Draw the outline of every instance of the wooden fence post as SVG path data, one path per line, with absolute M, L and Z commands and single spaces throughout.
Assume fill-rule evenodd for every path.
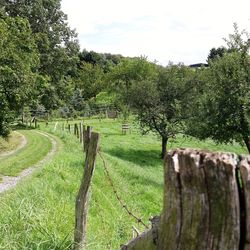
M 174 249 L 185 250 L 205 249 L 210 250 L 216 249 L 221 250 L 227 249 L 229 250 L 250 249 L 250 156 L 248 160 L 240 161 L 236 154 L 228 153 L 216 153 L 187 149 L 178 149 L 169 153 L 166 158 L 164 172 L 164 196 L 163 211 L 156 226 L 140 235 L 121 248 L 125 250 L 137 250 L 141 249 L 148 250 L 170 250 Z M 240 192 L 244 198 L 242 203 Z M 240 180 L 239 173 L 242 177 L 242 181 Z M 244 190 L 242 193 L 242 186 Z
M 244 209 L 243 213 L 241 213 L 242 227 L 242 231 L 245 232 L 244 238 L 242 240 L 242 244 L 241 242 L 240 249 L 250 250 L 250 156 L 246 157 L 247 156 L 244 156 L 240 158 L 242 159 L 238 165 L 240 173 L 242 180 L 242 187 L 241 199 L 242 205 Z
M 84 152 L 85 152 L 85 137 L 86 131 L 86 127 L 84 124 L 82 127 L 82 144 Z
M 76 128 L 76 136 L 79 140 L 79 128 L 77 123 L 75 124 Z
M 87 154 L 89 142 L 90 140 L 92 129 L 92 127 L 88 126 L 87 125 L 87 129 L 84 134 L 84 152 L 86 152 Z
M 68 126 L 68 132 L 71 133 L 71 128 L 69 123 Z
M 90 139 L 88 148 L 85 161 L 84 172 L 84 176 L 83 174 L 81 185 L 78 194 L 76 198 L 75 215 L 76 215 L 75 220 L 74 246 L 74 250 L 78 250 L 83 249 L 85 248 L 86 240 L 86 228 L 88 208 L 89 194 L 89 192 L 91 181 L 93 174 L 95 166 L 96 158 L 98 150 L 99 142 L 99 134 L 97 133 L 92 133 Z
M 81 145 L 83 141 L 83 124 L 84 123 L 80 122 L 79 127 L 79 139 Z
M 75 136 L 76 134 L 76 124 L 74 124 L 74 129 L 73 132 Z

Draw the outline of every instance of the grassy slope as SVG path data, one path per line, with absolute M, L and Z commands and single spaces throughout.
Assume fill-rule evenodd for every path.
M 9 137 L 6 140 L 0 137 L 0 153 L 14 150 L 19 146 L 21 139 L 21 135 L 17 133 L 11 133 Z
M 17 152 L 12 155 L 8 157 L 4 157 L 1 161 L 0 170 L 0 175 L 16 176 L 17 175 L 23 170 L 31 166 L 39 161 L 45 157 L 50 150 L 51 148 L 51 144 L 50 139 L 46 137 L 31 130 L 21 130 L 18 132 L 20 132 L 26 137 L 27 141 L 28 141 L 26 146 Z
M 54 159 L 43 168 L 37 171 L 29 181 L 24 182 L 15 190 L 0 198 L 0 249 L 68 249 L 72 241 L 74 222 L 74 204 L 82 173 L 83 159 L 82 149 L 76 139 L 66 133 L 57 132 L 62 141 L 61 147 Z M 108 162 L 109 169 L 118 191 L 131 209 L 136 213 L 142 216 L 145 221 L 152 215 L 160 213 L 162 204 L 163 172 L 162 163 L 159 157 L 160 142 L 152 135 L 143 137 L 139 134 L 134 132 L 128 135 L 121 135 L 120 123 L 106 120 L 100 123 L 94 120 L 89 122 L 95 129 L 101 133 L 101 149 Z M 93 181 L 88 229 L 88 249 L 119 249 L 120 244 L 124 243 L 132 237 L 132 225 L 138 226 L 120 207 L 113 194 L 103 171 L 102 162 L 98 159 Z M 197 141 L 179 138 L 178 145 L 195 147 L 199 146 L 215 150 L 216 148 L 225 151 L 230 150 L 242 153 L 246 151 L 237 145 L 229 147 L 225 146 L 218 147 L 210 142 L 198 144 Z

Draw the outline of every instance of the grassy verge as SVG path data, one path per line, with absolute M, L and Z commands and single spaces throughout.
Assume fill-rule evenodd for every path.
M 75 197 L 79 187 L 83 171 L 83 160 L 84 156 L 80 145 L 74 136 L 66 132 L 56 131 L 55 133 L 61 140 L 60 149 L 52 160 L 34 174 L 29 180 L 22 183 L 14 190 L 1 197 L 0 202 L 0 249 L 70 249 L 73 239 Z M 101 132 L 101 150 L 108 163 L 109 170 L 117 190 L 129 208 L 136 214 L 142 217 L 145 222 L 149 217 L 160 213 L 162 208 L 163 178 L 163 171 L 162 162 L 159 158 L 160 152 L 160 140 L 153 135 L 141 136 L 135 128 L 131 134 L 121 135 L 121 125 L 120 121 L 104 120 L 100 122 L 96 120 L 90 120 L 85 122 L 94 126 L 94 130 Z M 88 249 L 98 250 L 105 249 L 119 249 L 120 245 L 132 238 L 132 225 L 144 230 L 135 221 L 126 214 L 117 201 L 105 176 L 101 160 L 98 158 L 91 189 L 87 242 Z M 172 147 L 181 146 L 200 147 L 208 149 L 242 153 L 247 152 L 238 145 L 227 146 L 225 145 L 219 146 L 208 141 L 201 143 L 195 140 L 180 137 L 174 142 L 170 142 Z M 53 132 L 53 125 L 47 131 Z
M 46 137 L 31 130 L 21 130 L 18 132 L 20 132 L 26 137 L 27 141 L 27 145 L 23 148 L 8 157 L 1 159 L 0 171 L 0 175 L 16 176 L 17 175 L 23 170 L 31 166 L 39 161 L 44 158 L 51 148 L 51 144 L 50 139 Z
M 11 151 L 16 149 L 20 144 L 22 137 L 20 134 L 14 132 L 13 131 L 7 139 L 4 139 L 0 137 L 0 153 Z

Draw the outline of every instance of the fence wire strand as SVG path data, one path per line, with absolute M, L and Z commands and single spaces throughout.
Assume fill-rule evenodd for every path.
M 99 149 L 98 153 L 103 163 L 104 171 L 115 196 L 122 208 L 123 209 L 127 212 L 127 214 L 138 222 L 138 224 L 142 224 L 145 228 L 149 229 L 149 227 L 143 222 L 141 218 L 137 216 L 132 212 L 121 198 L 118 193 L 114 185 L 114 184 L 113 180 L 112 180 L 108 169 L 106 160 L 105 159 Z

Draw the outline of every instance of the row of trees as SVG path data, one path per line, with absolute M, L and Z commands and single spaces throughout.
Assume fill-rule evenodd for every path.
M 16 117 L 25 110 L 45 110 L 50 113 L 54 110 L 70 110 L 79 111 L 84 107 L 89 99 L 94 98 L 104 89 L 103 75 L 108 71 L 111 66 L 116 64 L 123 58 L 119 55 L 101 54 L 85 51 L 80 52 L 77 36 L 75 31 L 70 29 L 67 23 L 67 17 L 61 10 L 60 0 L 1 0 L 0 4 L 0 116 L 0 136 L 7 136 L 9 132 L 9 124 Z
M 249 137 L 250 133 L 249 120 L 250 113 L 249 96 L 250 92 L 249 41 L 249 36 L 247 32 L 239 32 L 235 24 L 235 32 L 226 39 L 226 46 L 211 50 L 208 59 L 209 67 L 197 69 L 190 68 L 181 64 L 177 65 L 169 64 L 165 68 L 149 61 L 145 58 L 126 58 L 119 55 L 103 54 L 85 51 L 80 52 L 76 33 L 68 27 L 66 15 L 60 10 L 60 0 L 52 0 L 48 1 L 40 0 L 1 0 L 0 6 L 0 135 L 7 136 L 9 132 L 9 124 L 22 110 L 33 109 L 45 110 L 49 112 L 59 110 L 63 113 L 72 114 L 83 110 L 104 93 L 109 94 L 111 102 L 122 112 L 125 120 L 131 112 L 135 113 L 143 133 L 153 131 L 162 137 L 162 157 L 164 157 L 169 139 L 180 133 L 191 135 L 202 139 L 211 138 L 219 142 L 228 142 L 237 141 L 245 144 L 250 152 Z
M 110 84 L 114 85 L 113 89 L 116 89 L 117 95 L 129 112 L 131 109 L 136 115 L 143 133 L 147 133 L 153 131 L 162 137 L 162 158 L 165 156 L 169 139 L 174 137 L 178 134 L 192 135 L 200 139 L 204 139 L 211 138 L 220 143 L 228 143 L 236 141 L 245 144 L 250 154 L 250 58 L 248 53 L 250 44 L 249 34 L 245 31 L 239 32 L 236 24 L 234 34 L 230 35 L 228 39 L 225 39 L 227 47 L 216 49 L 212 49 L 208 57 L 208 67 L 195 70 L 182 64 L 177 65 L 169 64 L 165 68 L 149 62 L 144 58 L 123 61 L 110 72 Z

